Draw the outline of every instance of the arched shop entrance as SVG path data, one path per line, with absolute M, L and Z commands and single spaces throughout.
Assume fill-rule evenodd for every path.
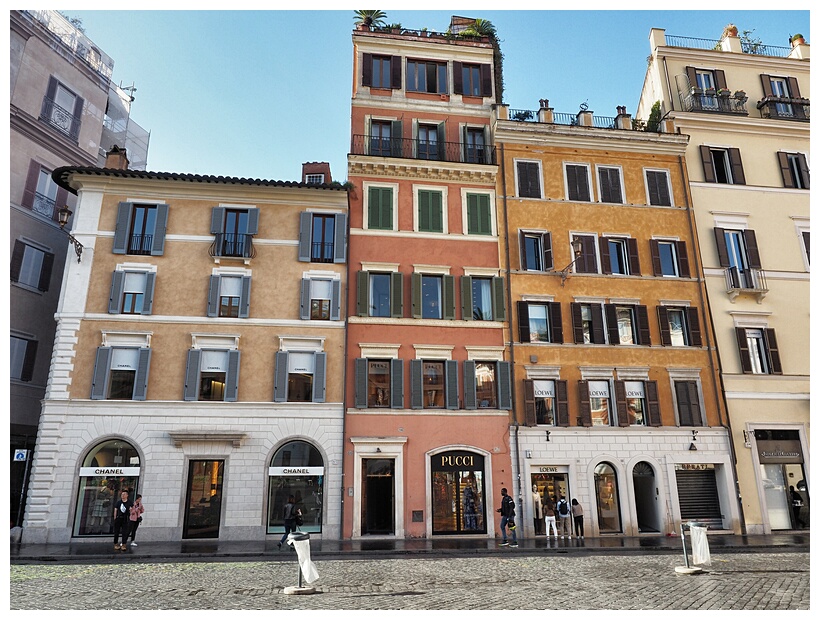
M 622 528 L 620 514 L 619 495 L 617 475 L 613 467 L 608 463 L 604 462 L 597 465 L 594 472 L 598 525 L 599 533 L 622 533 Z
M 295 440 L 282 445 L 274 454 L 269 469 L 269 488 L 267 530 L 268 534 L 284 534 L 284 508 L 289 496 L 293 495 L 297 506 L 303 513 L 303 525 L 299 527 L 304 532 L 318 533 L 322 531 L 324 488 L 324 464 L 322 456 L 317 448 L 305 441 Z
M 485 485 L 484 456 L 466 451 L 449 451 L 431 455 L 431 488 L 432 534 L 487 534 L 485 510 Z

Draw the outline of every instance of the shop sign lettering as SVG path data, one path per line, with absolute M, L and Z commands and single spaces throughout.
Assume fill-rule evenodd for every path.
M 441 457 L 441 465 L 445 467 L 458 466 L 458 467 L 462 466 L 473 467 L 473 455 L 445 455 Z
M 554 385 L 552 381 L 533 381 L 534 397 L 537 398 L 554 398 Z
M 558 473 L 559 469 L 558 467 L 552 466 L 542 466 L 538 468 L 539 473 Z
M 590 390 L 590 393 L 589 391 L 591 397 L 600 398 L 604 398 L 608 397 L 608 391 L 606 390 Z
M 677 464 L 675 469 L 682 470 L 703 470 L 714 469 L 714 465 L 712 464 L 682 463 L 684 464 Z
M 301 467 L 269 467 L 269 476 L 320 476 L 324 475 L 324 467 L 320 466 L 305 466 Z
M 116 477 L 120 476 L 127 477 L 134 477 L 140 475 L 140 467 L 80 467 L 80 477 Z

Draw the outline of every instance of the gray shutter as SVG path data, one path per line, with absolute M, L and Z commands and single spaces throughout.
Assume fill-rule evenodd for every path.
M 258 208 L 249 208 L 248 213 L 247 234 L 252 235 L 258 234 L 259 221 L 260 211 Z
M 391 300 L 390 304 L 391 308 L 391 318 L 403 318 L 403 275 L 399 272 L 393 272 L 391 275 L 391 283 L 390 288 Z
M 300 303 L 300 319 L 305 320 L 310 319 L 310 292 L 311 280 L 308 278 L 302 278 L 301 282 Z
M 509 362 L 499 361 L 496 368 L 498 381 L 498 409 L 512 410 L 511 363 Z
M 169 208 L 167 204 L 159 204 L 156 208 L 157 210 L 150 255 L 163 255 L 166 236 L 168 215 Z
M 461 284 L 462 320 L 474 320 L 473 314 L 474 310 L 472 294 L 472 276 L 461 276 Z
M 356 358 L 354 361 L 354 385 L 355 389 L 354 400 L 354 407 L 361 409 L 367 408 L 368 404 L 368 395 L 367 391 L 368 385 L 368 360 L 365 358 Z
M 347 214 L 335 214 L 334 229 L 334 242 L 333 263 L 345 263 L 347 250 L 346 246 L 347 238 Z
M 277 351 L 275 355 L 274 384 L 274 402 L 287 402 L 288 366 L 288 353 L 283 351 Z
M 112 273 L 112 282 L 110 290 L 108 313 L 115 314 L 120 314 L 122 307 L 122 301 L 125 273 L 125 272 L 116 270 Z
M 251 286 L 251 276 L 243 276 L 241 288 L 239 312 L 238 314 L 239 318 L 249 318 L 249 313 L 250 294 Z
M 312 230 L 312 224 L 313 214 L 308 212 L 300 212 L 299 234 L 298 257 L 298 261 L 303 262 L 310 262 L 311 258 Z
M 224 402 L 235 402 L 237 398 L 239 378 L 239 371 L 241 351 L 237 350 L 231 350 L 227 352 L 228 356 L 228 367 L 226 375 L 226 380 Z
M 403 366 L 403 360 L 399 359 L 390 359 L 390 379 L 391 401 L 391 408 L 400 409 L 404 408 L 404 389 Z
M 54 253 L 44 252 L 43 255 L 40 275 L 37 287 L 40 291 L 44 292 L 48 290 L 54 261 Z
M 26 246 L 26 244 L 19 240 L 15 240 L 11 258 L 11 282 L 18 282 Z
M 438 160 L 447 161 L 447 153 L 446 130 L 445 123 L 443 122 L 438 124 L 437 129 Z
M 447 409 L 459 409 L 458 386 L 458 362 L 454 360 L 447 360 L 444 365 L 445 369 L 445 388 L 446 392 L 445 397 Z
M 451 275 L 442 275 L 442 318 L 448 320 L 455 320 L 455 277 Z
M 492 305 L 493 321 L 506 321 L 505 291 L 504 284 L 504 279 L 501 277 L 493 277 L 491 282 L 492 290 Z
M 134 383 L 133 400 L 142 401 L 146 400 L 148 376 L 149 372 L 151 353 L 151 348 L 140 348 L 139 355 L 138 365 Z
M 211 275 L 209 279 L 209 287 L 207 313 L 206 316 L 211 317 L 217 317 L 219 313 L 219 294 L 220 276 L 216 275 Z
M 97 351 L 91 389 L 91 399 L 107 399 L 107 392 L 110 362 L 112 353 L 111 347 L 99 347 Z
M 365 271 L 357 271 L 357 303 L 356 312 L 358 316 L 369 316 L 369 292 L 368 288 L 369 280 L 369 272 Z
M 132 208 L 132 203 L 128 202 L 120 202 L 118 208 L 116 224 L 112 252 L 115 254 L 126 254 L 127 252 L 130 228 Z
M 155 272 L 148 272 L 146 275 L 146 281 L 145 290 L 143 298 L 143 304 L 141 314 L 144 315 L 151 315 L 152 311 L 154 292 L 155 288 L 156 274 Z
M 326 402 L 326 365 L 327 354 L 324 352 L 316 352 L 314 355 L 315 362 L 314 366 L 313 387 L 313 397 L 312 401 L 316 403 L 322 403 Z
M 215 234 L 223 232 L 223 225 L 225 209 L 224 207 L 214 207 L 212 210 L 211 233 Z
M 341 279 L 334 279 L 331 283 L 331 297 L 330 320 L 340 320 L 341 287 Z
M 411 293 L 412 315 L 413 318 L 422 318 L 422 275 L 419 273 L 411 273 Z
M 198 400 L 199 384 L 199 373 L 201 357 L 201 350 L 197 349 L 190 349 L 188 352 L 185 377 L 184 396 L 184 401 L 194 401 Z
M 422 372 L 423 368 L 422 364 L 422 360 L 414 359 L 410 361 L 411 398 L 411 409 L 423 409 L 423 397 Z
M 476 383 L 476 379 L 475 372 L 476 362 L 468 360 L 462 363 L 464 380 L 464 409 L 473 410 L 477 408 Z

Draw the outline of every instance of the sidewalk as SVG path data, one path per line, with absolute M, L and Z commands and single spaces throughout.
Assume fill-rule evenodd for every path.
M 519 540 L 519 548 L 499 547 L 500 540 L 468 538 L 446 538 L 399 540 L 389 539 L 372 539 L 348 541 L 311 539 L 311 559 L 356 559 L 416 556 L 443 557 L 511 554 L 631 554 L 684 553 L 680 536 L 607 537 L 579 539 L 541 538 Z M 198 561 L 205 560 L 266 561 L 295 560 L 295 554 L 284 546 L 280 552 L 276 539 L 265 541 L 226 541 L 208 540 L 165 542 L 142 542 L 124 552 L 114 550 L 111 541 L 37 545 L 13 543 L 10 547 L 10 563 L 77 563 L 123 559 L 130 561 Z M 717 533 L 708 535 L 710 551 L 714 553 L 744 552 L 761 550 L 772 551 L 810 551 L 810 533 L 791 533 L 745 536 Z M 691 553 L 690 541 L 687 535 L 687 553 Z

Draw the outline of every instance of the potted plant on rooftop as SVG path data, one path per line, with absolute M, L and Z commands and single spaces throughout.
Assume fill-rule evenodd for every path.
M 799 33 L 794 35 L 790 36 L 790 42 L 792 46 L 793 47 L 794 47 L 798 45 L 805 44 L 805 40 L 803 35 Z
M 355 10 L 353 18 L 358 29 L 363 30 L 369 30 L 373 27 L 383 27 L 385 23 L 384 21 L 387 16 L 382 10 Z

